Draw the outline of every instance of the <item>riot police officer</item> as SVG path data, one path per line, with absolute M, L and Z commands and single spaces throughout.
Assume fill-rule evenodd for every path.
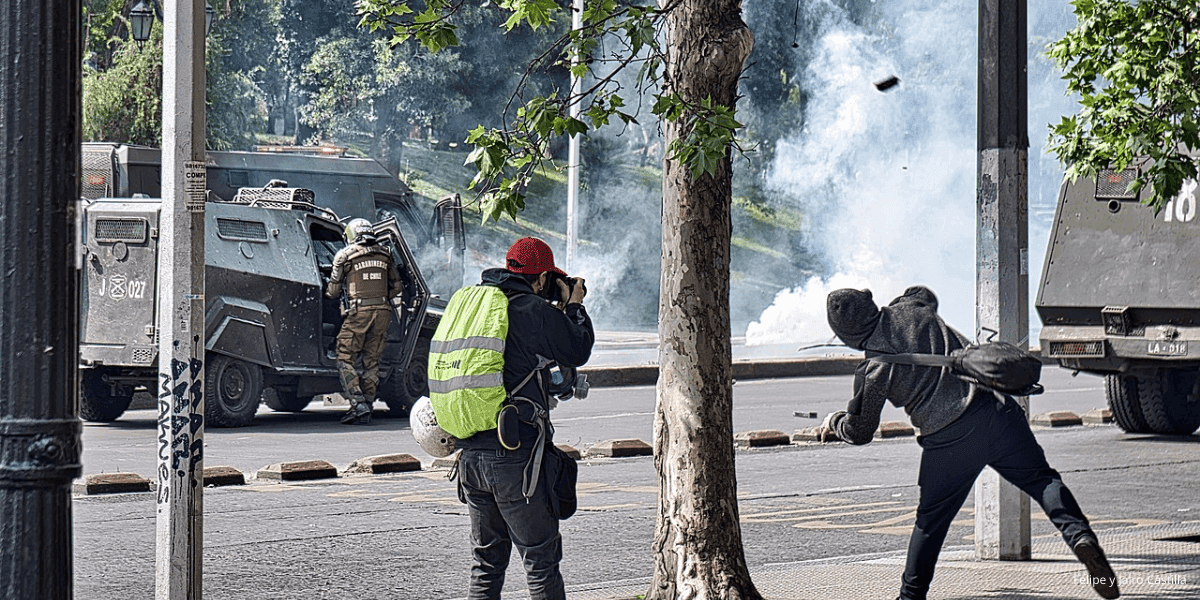
M 346 284 L 346 298 L 344 320 L 337 338 L 337 360 L 342 387 L 351 407 L 340 420 L 343 424 L 369 424 L 378 384 L 378 366 L 386 344 L 392 309 L 390 299 L 401 294 L 401 282 L 391 254 L 388 250 L 379 244 L 371 225 L 366 219 L 351 220 L 347 226 L 347 240 L 351 243 L 335 255 L 326 293 L 326 297 L 337 298 Z M 361 358 L 362 372 L 360 377 L 357 366 Z

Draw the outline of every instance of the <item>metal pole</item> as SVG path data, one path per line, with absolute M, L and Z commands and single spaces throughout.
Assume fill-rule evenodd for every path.
M 567 218 L 566 245 L 566 269 L 568 273 L 572 272 L 577 241 L 577 232 L 576 217 L 578 201 L 580 161 L 580 135 L 572 135 L 569 141 Z M 578 119 L 581 111 L 582 78 L 572 75 L 572 103 L 569 108 L 569 116 Z M 584 8 L 584 0 L 574 0 L 574 7 L 572 19 L 573 30 L 578 31 L 582 28 L 582 15 Z M 572 67 L 580 65 L 580 56 L 572 57 Z
M 160 600 L 199 600 L 202 596 L 203 466 L 205 343 L 204 318 L 205 212 L 205 0 L 165 0 L 164 5 L 162 204 L 160 220 L 158 291 L 159 370 L 158 471 L 156 542 L 156 598 Z
M 1026 0 L 979 0 L 977 251 L 977 337 L 985 338 L 996 331 L 996 338 L 1025 348 L 1028 344 L 1028 148 L 1026 54 Z M 1000 479 L 995 471 L 986 469 L 975 484 L 976 556 L 981 559 L 1027 560 L 1031 557 L 1029 498 L 1014 486 Z M 1018 399 L 1028 413 L 1028 398 Z
M 76 213 L 79 195 L 81 96 L 81 4 L 79 0 L 11 0 L 0 4 L 0 189 L 0 343 L 0 598 L 67 600 L 73 598 L 71 481 L 81 473 L 78 407 L 78 267 Z

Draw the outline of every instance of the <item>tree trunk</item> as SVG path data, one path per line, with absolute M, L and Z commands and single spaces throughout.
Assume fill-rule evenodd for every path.
M 646 600 L 760 599 L 749 575 L 741 540 L 734 462 L 729 298 L 730 270 L 732 167 L 728 151 L 714 173 L 692 178 L 688 166 L 664 158 L 663 179 L 663 248 L 659 315 L 660 363 L 655 424 L 655 461 L 661 487 L 653 549 L 656 567 Z M 741 17 L 741 0 L 682 0 L 672 12 L 664 29 L 668 55 L 664 87 L 696 105 L 709 96 L 717 103 L 731 108 L 736 102 L 738 80 L 754 39 Z M 688 134 L 681 123 L 666 124 L 666 143 Z

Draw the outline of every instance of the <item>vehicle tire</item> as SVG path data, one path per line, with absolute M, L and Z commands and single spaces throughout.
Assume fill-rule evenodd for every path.
M 1127 433 L 1150 433 L 1151 430 L 1142 413 L 1139 390 L 1139 379 L 1133 376 L 1121 375 L 1106 375 L 1106 394 L 1109 406 L 1117 425 Z
M 1157 378 L 1140 380 L 1139 391 L 1142 413 L 1150 430 L 1158 434 L 1189 435 L 1200 426 L 1200 402 L 1194 401 L 1188 402 L 1198 373 L 1173 369 L 1163 369 Z
M 207 424 L 214 427 L 243 427 L 251 424 L 262 396 L 262 374 L 261 367 L 241 360 L 218 354 L 210 354 L 205 374 L 206 392 L 205 412 Z
M 306 396 L 298 396 L 295 390 L 274 388 L 267 388 L 263 394 L 263 399 L 266 405 L 273 410 L 280 412 L 302 412 L 314 398 L 310 395 Z
M 118 386 L 116 394 L 113 389 L 104 379 L 107 371 L 100 369 L 88 369 L 80 372 L 80 415 L 82 419 L 91 422 L 111 422 L 120 417 L 129 407 L 133 398 L 134 392 L 132 388 L 127 386 Z
M 419 347 L 414 350 L 414 355 L 406 367 L 402 370 L 397 369 L 385 380 L 380 385 L 380 397 L 387 405 L 394 416 L 407 416 L 413 406 L 420 397 L 428 395 L 428 381 L 427 377 L 428 351 L 427 347 Z

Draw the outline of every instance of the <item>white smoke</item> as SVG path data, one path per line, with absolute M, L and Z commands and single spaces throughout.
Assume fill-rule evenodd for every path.
M 879 3 L 878 22 L 865 28 L 849 22 L 839 8 L 827 3 L 811 63 L 802 73 L 802 87 L 811 92 L 804 130 L 779 143 L 769 184 L 807 219 L 808 227 L 835 274 L 824 279 L 815 277 L 777 295 L 774 304 L 746 329 L 748 345 L 786 342 L 819 343 L 831 337 L 823 309 L 828 291 L 843 287 L 870 288 L 881 306 L 911 285 L 928 285 L 939 297 L 939 312 L 948 323 L 969 336 L 974 333 L 975 277 L 977 11 L 974 2 L 896 0 Z M 1052 7 L 1030 7 L 1030 284 L 1035 290 L 1061 170 L 1053 159 L 1042 155 L 1047 123 L 1074 109 L 1057 74 L 1038 53 L 1049 39 L 1059 37 L 1074 23 L 1066 0 L 1048 0 Z M 898 75 L 901 85 L 882 93 L 871 84 Z M 1030 300 L 1031 325 L 1039 325 Z

